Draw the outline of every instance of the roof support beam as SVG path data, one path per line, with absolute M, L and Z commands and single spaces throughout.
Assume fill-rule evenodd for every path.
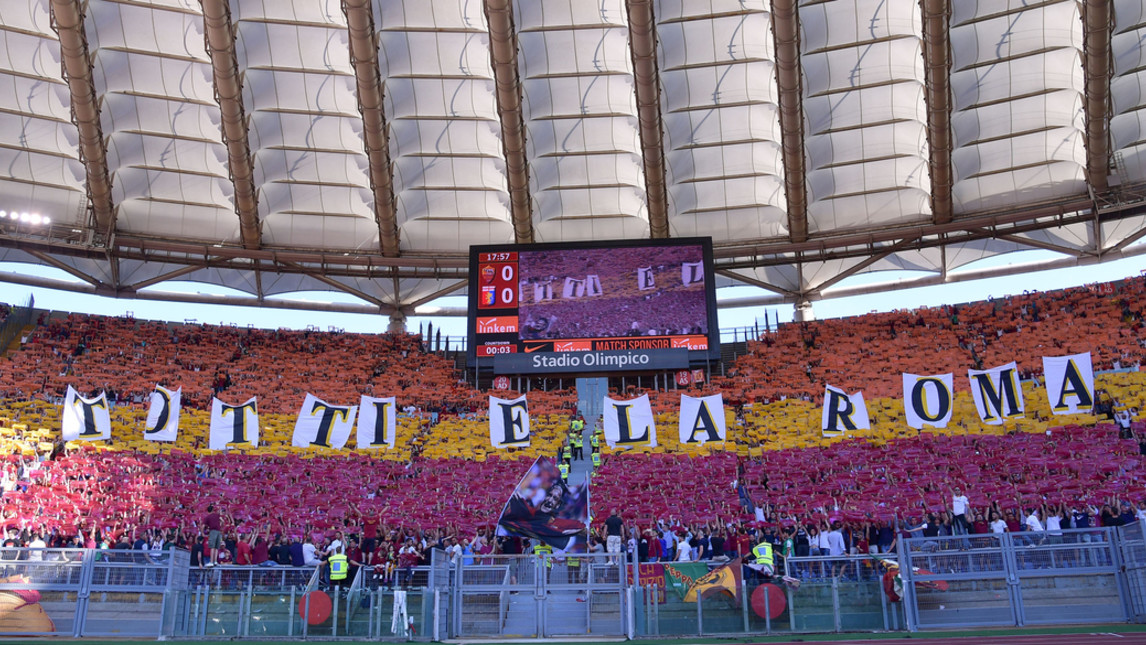
M 660 104 L 660 86 L 657 59 L 657 42 L 652 0 L 626 0 L 629 20 L 629 31 L 642 152 L 651 238 L 666 238 L 670 235 L 667 210 L 666 173 L 664 157 L 664 142 L 662 116 Z
M 55 29 L 59 37 L 64 69 L 70 92 L 71 106 L 79 137 L 79 150 L 84 162 L 88 195 L 97 230 L 109 238 L 114 234 L 116 214 L 112 200 L 110 175 L 107 162 L 107 149 L 101 126 L 99 106 L 93 79 L 91 58 L 85 33 L 83 5 L 82 0 L 51 0 L 51 8 Z
M 529 190 L 528 167 L 525 149 L 524 122 L 517 52 L 517 44 L 511 0 L 485 0 L 483 4 L 489 27 L 490 48 L 510 196 L 512 220 L 517 244 L 534 242 L 531 196 Z
M 423 297 L 403 305 L 402 309 L 414 312 L 417 307 L 450 294 L 467 286 L 469 280 L 462 280 L 445 287 Z
M 229 170 L 234 187 L 235 208 L 239 219 L 242 244 L 246 249 L 258 249 L 261 245 L 261 228 L 258 218 L 257 199 L 247 126 L 242 96 L 242 83 L 238 69 L 234 30 L 227 0 L 201 0 L 203 10 L 208 53 L 211 57 L 215 91 L 221 113 L 223 139 L 227 149 Z
M 1084 37 L 1085 113 L 1087 144 L 1087 181 L 1092 190 L 1098 193 L 1106 192 L 1108 185 L 1109 165 L 1108 108 L 1110 93 L 1111 18 L 1109 0 L 1086 0 L 1083 10 L 1085 29 Z
M 393 190 L 393 178 L 389 150 L 388 129 L 384 114 L 382 85 L 380 76 L 374 18 L 370 0 L 343 0 L 342 8 L 348 20 L 351 61 L 354 67 L 357 84 L 357 97 L 363 120 L 364 140 L 370 168 L 370 180 L 373 191 L 375 218 L 378 226 L 381 251 L 386 258 L 399 256 L 400 241 Z
M 24 249 L 25 252 L 39 260 L 45 264 L 61 270 L 75 277 L 96 287 L 101 287 L 105 284 L 100 280 L 61 261 L 52 255 L 32 249 Z
M 788 297 L 794 298 L 800 295 L 793 291 L 729 270 L 725 270 L 717 269 L 716 273 L 737 281 L 782 295 Z
M 953 175 L 952 164 L 950 76 L 950 54 L 949 31 L 950 0 L 922 0 L 925 68 L 928 128 L 929 158 L 933 220 L 937 224 L 950 223 L 953 215 L 952 194 Z
M 841 272 L 810 289 L 809 294 L 819 294 L 843 280 L 859 273 L 878 262 L 896 253 L 909 247 L 913 243 L 918 241 L 919 237 L 913 237 L 904 239 L 888 248 L 868 257 L 859 263 Z
M 327 276 L 323 273 L 309 270 L 306 268 L 290 262 L 278 262 L 282 265 L 314 279 L 335 289 L 349 294 L 361 299 L 374 305 L 386 313 L 392 312 L 393 308 L 377 298 L 350 286 L 342 283 Z
M 802 84 L 799 49 L 799 22 L 797 12 L 797 0 L 772 0 L 772 19 L 775 38 L 777 79 L 779 88 L 780 122 L 790 240 L 795 243 L 806 242 L 808 237 L 806 183 L 803 138 Z

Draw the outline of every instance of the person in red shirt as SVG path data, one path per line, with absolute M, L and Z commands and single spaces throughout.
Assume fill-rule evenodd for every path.
M 349 537 L 346 550 L 346 554 L 349 567 L 348 574 L 346 579 L 349 583 L 353 582 L 361 567 L 365 566 L 366 562 L 366 557 L 363 549 L 361 548 L 357 539 Z
M 365 559 L 363 563 L 368 567 L 373 563 L 374 553 L 377 547 L 377 541 L 379 521 L 377 516 L 364 515 L 357 506 L 352 504 L 350 507 L 361 523 L 361 532 L 362 542 L 361 546 Z
M 253 564 L 251 543 L 254 539 L 254 531 L 247 536 L 240 532 L 236 545 L 235 564 L 247 566 Z

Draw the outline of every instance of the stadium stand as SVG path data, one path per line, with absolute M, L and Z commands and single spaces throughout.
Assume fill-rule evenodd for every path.
M 64 536 L 102 526 L 117 538 L 133 531 L 179 529 L 170 539 L 201 539 L 199 520 L 210 503 L 225 508 L 230 529 L 246 534 L 266 529 L 286 537 L 359 530 L 365 515 L 395 535 L 472 535 L 491 526 L 529 459 L 561 449 L 577 397 L 573 390 L 528 392 L 535 432 L 529 449 L 491 450 L 484 413 L 489 395 L 460 380 L 444 357 L 425 351 L 417 336 L 255 330 L 224 326 L 172 324 L 95 316 L 44 314 L 27 343 L 0 361 L 0 448 L 5 525 Z M 1104 505 L 1142 500 L 1146 475 L 1136 442 L 1121 438 L 1105 414 L 1048 417 L 1039 377 L 1042 355 L 1093 351 L 1098 387 L 1111 394 L 1116 407 L 1135 411 L 1146 405 L 1146 380 L 1137 368 L 1146 353 L 1142 333 L 1143 278 L 1108 287 L 1073 289 L 953 306 L 783 326 L 750 343 L 752 351 L 707 380 L 685 389 L 690 394 L 724 393 L 729 434 L 723 444 L 681 445 L 675 436 L 680 391 L 649 391 L 658 415 L 659 446 L 619 452 L 603 447 L 603 465 L 593 474 L 594 526 L 614 507 L 647 542 L 648 533 L 667 526 L 694 536 L 722 535 L 731 546 L 740 526 L 775 532 L 838 519 L 856 536 L 877 523 L 913 521 L 945 510 L 953 486 L 967 488 L 974 514 L 1081 506 L 1097 519 Z M 306 391 L 339 403 L 354 403 L 360 393 L 398 396 L 400 408 L 397 448 L 376 453 L 290 447 L 295 413 Z M 966 390 L 965 369 L 1016 360 L 1024 370 L 1028 416 L 1000 426 L 981 425 Z M 899 377 L 901 371 L 957 374 L 954 420 L 947 429 L 912 430 L 904 424 Z M 63 446 L 58 441 L 59 404 L 69 383 L 87 393 L 107 388 L 113 400 L 111 443 Z M 214 393 L 233 401 L 259 395 L 262 446 L 221 453 L 206 450 L 207 404 Z M 825 439 L 819 431 L 819 399 L 824 382 L 866 393 L 873 429 Z M 185 388 L 179 441 L 166 445 L 142 440 L 146 396 L 157 382 Z M 509 399 L 522 393 L 504 389 L 489 393 Z M 623 396 L 646 393 L 630 386 Z M 1146 424 L 1133 422 L 1140 437 Z

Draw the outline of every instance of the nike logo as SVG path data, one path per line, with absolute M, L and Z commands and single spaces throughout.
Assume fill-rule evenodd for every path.
M 544 346 L 538 345 L 539 346 L 526 347 L 525 349 L 525 353 L 532 353 L 540 350 L 544 348 Z

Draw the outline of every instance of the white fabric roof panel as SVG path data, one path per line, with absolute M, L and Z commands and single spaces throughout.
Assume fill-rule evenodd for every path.
M 783 175 L 773 41 L 767 1 L 755 0 L 743 2 L 659 0 L 653 7 L 657 17 L 658 49 L 670 231 L 677 236 L 710 235 L 717 241 L 780 236 L 787 233 L 787 208 Z
M 762 264 L 744 274 L 799 293 L 813 290 L 862 264 L 864 270 L 949 271 L 993 255 L 1050 245 L 1075 254 L 1143 252 L 1137 239 L 1146 221 L 1127 200 L 1146 180 L 1146 0 L 1111 0 L 1109 135 L 1111 190 L 1097 199 L 1122 213 L 1102 216 L 1100 236 L 1089 224 L 1036 222 L 1052 228 L 1013 233 L 1011 239 L 953 243 L 945 248 L 909 248 L 870 262 L 890 241 L 861 249 L 850 235 L 910 226 L 933 245 L 929 131 L 928 110 L 920 0 L 799 0 L 798 9 L 804 172 L 808 242 L 824 244 L 800 257 L 787 247 L 789 219 L 770 0 L 651 0 L 660 127 L 641 136 L 627 0 L 511 0 L 528 194 L 513 203 L 484 1 L 474 0 L 371 0 L 385 130 L 378 139 L 388 146 L 389 168 L 371 168 L 349 28 L 341 0 L 225 0 L 229 4 L 262 246 L 337 256 L 381 253 L 379 225 L 388 226 L 389 205 L 375 205 L 375 192 L 391 186 L 401 257 L 448 257 L 452 266 L 471 244 L 511 243 L 515 238 L 512 204 L 529 204 L 533 238 L 540 242 L 649 237 L 651 213 L 666 214 L 669 236 L 711 235 L 723 261 Z M 149 269 L 123 264 L 119 284 L 163 274 L 207 244 L 250 244 L 240 235 L 230 168 L 242 162 L 241 148 L 226 146 L 201 0 L 84 0 L 80 1 L 121 248 L 155 255 Z M 955 219 L 1086 199 L 1087 154 L 1083 8 L 1079 0 L 957 0 L 948 16 L 952 202 Z M 46 0 L 0 3 L 0 210 L 41 213 L 53 219 L 52 243 L 78 246 L 59 256 L 68 264 L 110 281 L 103 237 L 89 237 L 88 173 L 82 160 L 71 91 L 61 72 L 65 62 Z M 346 279 L 344 284 L 383 300 L 408 304 L 458 279 L 403 278 L 396 294 L 391 276 L 383 280 Z M 249 259 L 230 269 L 211 268 L 184 277 L 255 291 Z M 661 148 L 666 203 L 649 205 L 643 153 Z M 323 282 L 285 270 L 280 279 L 263 279 L 263 295 L 324 288 Z M 44 235 L 6 225 L 0 236 L 8 246 L 21 235 Z M 139 237 L 196 245 L 162 247 Z M 324 260 L 308 263 L 347 273 Z
M 69 88 L 60 76 L 62 67 L 60 46 L 51 24 L 48 0 L 0 3 L 0 169 L 0 209 L 42 214 L 61 224 L 77 225 L 84 223 L 86 202 L 85 170 L 79 158 L 77 130 L 71 121 Z
M 243 78 L 243 102 L 249 122 L 252 157 L 263 243 L 277 246 L 343 249 L 377 249 L 379 234 L 376 223 L 356 91 L 356 82 L 349 52 L 349 34 L 344 15 L 337 0 L 230 0 L 237 66 Z M 339 134 L 319 139 L 314 131 Z
M 221 139 L 219 110 L 214 98 L 210 58 L 205 49 L 204 26 L 198 3 L 182 2 L 161 6 L 125 1 L 91 0 L 84 20 L 93 68 L 93 81 L 101 109 L 101 124 L 107 144 L 107 157 L 118 230 L 160 236 L 177 235 L 225 241 L 234 241 L 238 228 L 233 205 L 233 187 L 224 164 L 225 154 Z
M 518 58 L 533 209 L 533 228 L 536 241 L 582 240 L 606 237 L 646 237 L 649 233 L 648 216 L 626 11 L 624 0 L 586 0 L 572 3 L 565 0 L 515 0 L 513 4 L 518 43 Z M 556 154 L 565 157 L 559 161 L 549 158 Z
M 1121 167 L 1112 168 L 1112 173 L 1133 180 L 1146 179 L 1146 94 L 1146 55 L 1142 46 L 1146 39 L 1146 3 L 1141 0 L 1114 0 L 1114 32 L 1111 39 L 1113 65 L 1111 83 L 1111 110 L 1110 129 L 1112 148 L 1116 161 Z
M 995 209 L 1085 193 L 1085 125 L 1083 115 L 1082 24 L 1077 2 L 1069 0 L 1026 8 L 1022 3 L 961 3 L 952 16 L 950 34 L 952 55 L 951 90 L 953 105 L 952 127 L 956 137 L 952 158 L 954 181 L 953 200 L 956 213 Z
M 380 71 L 383 84 L 395 200 L 402 250 L 462 251 L 471 244 L 512 242 L 513 237 L 506 172 L 487 27 L 480 3 L 460 0 L 374 0 Z
M 924 64 L 922 56 L 922 20 L 918 3 L 911 0 L 861 0 L 854 2 L 803 3 L 800 9 L 806 156 L 807 161 L 808 231 L 814 233 L 927 220 L 931 216 Z

